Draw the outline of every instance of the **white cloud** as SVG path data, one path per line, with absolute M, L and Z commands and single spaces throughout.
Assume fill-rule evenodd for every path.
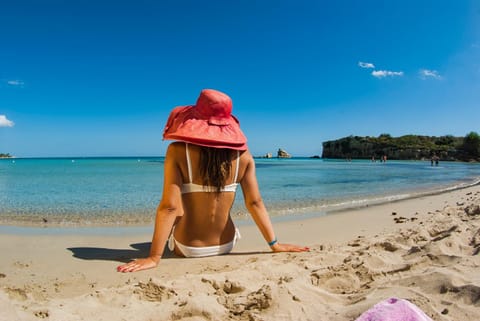
M 374 64 L 372 63 L 362 62 L 358 62 L 358 66 L 360 66 L 362 68 L 375 68 Z
M 399 71 L 379 70 L 372 70 L 371 75 L 377 78 L 392 77 L 401 76 L 405 75 L 403 71 Z M 358 61 L 358 66 L 365 69 L 375 69 L 375 65 L 373 63 Z
M 24 84 L 24 82 L 20 80 L 8 80 L 7 83 L 8 85 L 13 86 L 23 86 Z
M 419 72 L 420 78 L 423 79 L 431 78 L 438 79 L 442 79 L 442 75 L 441 77 L 438 72 L 435 70 L 421 69 Z
M 396 72 L 398 71 L 379 70 L 376 70 L 372 71 L 371 75 L 377 78 L 392 77 L 401 76 L 405 75 L 403 71 Z
M 14 122 L 11 121 L 7 119 L 8 118 L 4 115 L 0 115 L 0 127 L 12 127 L 14 126 Z

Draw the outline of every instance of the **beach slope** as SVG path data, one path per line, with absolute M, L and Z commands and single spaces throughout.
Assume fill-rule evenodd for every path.
M 309 245 L 312 251 L 306 253 L 271 253 L 254 226 L 242 226 L 242 239 L 232 254 L 218 257 L 195 259 L 184 259 L 166 255 L 157 269 L 131 274 L 116 273 L 116 265 L 147 253 L 151 235 L 146 233 L 122 235 L 57 234 L 37 233 L 28 235 L 8 233 L 0 234 L 0 320 L 298 320 L 317 320 L 340 321 L 354 320 L 375 304 L 390 297 L 408 299 L 436 321 L 451 320 L 480 321 L 480 190 L 479 185 L 436 195 L 345 211 L 324 217 L 275 223 L 279 241 Z

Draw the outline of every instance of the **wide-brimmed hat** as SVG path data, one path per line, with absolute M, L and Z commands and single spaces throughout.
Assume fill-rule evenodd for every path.
M 177 107 L 172 110 L 166 124 L 163 134 L 163 139 L 168 140 L 175 140 L 182 141 L 198 145 L 217 148 L 227 148 L 237 150 L 247 150 L 246 140 L 247 140 L 240 128 L 238 119 L 231 114 L 232 110 L 232 101 L 229 96 L 221 92 L 210 89 L 203 89 L 195 105 Z

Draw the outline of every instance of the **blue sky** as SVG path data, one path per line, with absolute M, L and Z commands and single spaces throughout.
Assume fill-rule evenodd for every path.
M 3 1 L 0 12 L 0 150 L 20 157 L 53 156 L 130 156 L 164 155 L 168 143 L 161 139 L 163 127 L 170 111 L 175 106 L 193 104 L 202 88 L 212 88 L 224 91 L 232 97 L 234 104 L 233 112 L 240 120 L 253 155 L 261 155 L 283 148 L 295 156 L 321 155 L 321 142 L 350 135 L 377 136 L 383 133 L 399 136 L 407 134 L 463 136 L 471 131 L 480 131 L 480 1 L 353 1 L 247 1 L 118 1 Z

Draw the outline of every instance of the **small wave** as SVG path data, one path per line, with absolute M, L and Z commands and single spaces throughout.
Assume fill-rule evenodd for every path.
M 480 185 L 480 178 L 470 182 L 462 182 L 452 185 L 435 189 L 416 191 L 379 196 L 374 196 L 362 198 L 331 201 L 324 201 L 317 204 L 313 204 L 302 206 L 288 206 L 281 208 L 273 208 L 269 209 L 269 212 L 272 217 L 290 216 L 295 217 L 307 215 L 308 216 L 322 216 L 345 210 L 349 210 L 374 205 L 379 205 L 404 200 L 417 198 L 432 195 L 436 195 L 466 188 L 478 185 Z M 245 216 L 245 213 L 240 214 Z

